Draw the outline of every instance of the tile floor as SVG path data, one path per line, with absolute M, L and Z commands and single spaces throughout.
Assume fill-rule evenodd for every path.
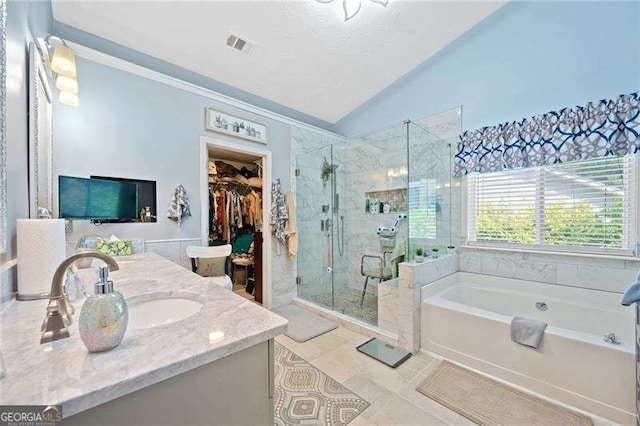
M 234 283 L 233 286 L 233 292 L 249 300 L 255 300 L 255 299 L 254 295 L 247 293 L 245 289 L 245 285 L 244 282 L 242 283 Z
M 370 324 L 377 325 L 378 321 L 377 295 L 366 292 L 362 306 L 360 302 L 362 291 L 346 287 L 337 287 L 334 293 L 328 292 L 302 295 L 302 298 L 311 302 Z M 332 300 L 335 305 L 332 309 Z
M 349 425 L 383 425 L 474 425 L 470 421 L 419 393 L 415 388 L 438 364 L 439 360 L 421 353 L 413 356 L 397 369 L 393 369 L 357 351 L 355 347 L 370 339 L 343 327 L 342 327 L 303 343 L 298 343 L 283 335 L 276 337 L 277 341 L 372 404 Z

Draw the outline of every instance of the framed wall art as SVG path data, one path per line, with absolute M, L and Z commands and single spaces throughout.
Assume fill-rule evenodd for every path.
M 224 134 L 245 139 L 264 144 L 267 144 L 267 126 L 262 124 L 251 121 L 218 111 L 209 107 L 205 107 L 205 130 Z

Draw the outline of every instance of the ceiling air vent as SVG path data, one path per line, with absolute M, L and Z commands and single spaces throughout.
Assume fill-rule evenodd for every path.
M 253 50 L 254 44 L 232 33 L 231 33 L 226 41 L 227 46 L 228 46 L 246 54 L 248 54 Z

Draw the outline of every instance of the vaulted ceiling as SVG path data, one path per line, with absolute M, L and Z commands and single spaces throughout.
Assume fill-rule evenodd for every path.
M 345 23 L 340 0 L 327 4 L 311 1 L 150 2 L 146 1 L 121 2 L 105 1 L 55 1 L 53 5 L 54 18 L 58 21 L 190 70 L 330 123 L 336 122 L 412 69 L 432 56 L 503 5 L 505 1 L 420 1 L 404 2 L 391 0 L 386 8 L 368 0 L 362 0 L 362 8 L 357 16 Z M 254 44 L 249 54 L 237 51 L 225 44 L 231 32 Z

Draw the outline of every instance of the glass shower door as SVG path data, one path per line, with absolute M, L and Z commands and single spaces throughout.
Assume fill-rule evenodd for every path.
M 298 239 L 297 272 L 298 296 L 303 299 L 332 310 L 334 309 L 333 250 L 333 191 L 332 187 L 336 178 L 331 174 L 336 171 L 332 167 L 332 146 L 323 147 L 297 154 L 296 161 L 297 175 L 295 183 L 297 213 Z
M 296 158 L 296 166 L 299 172 L 295 180 L 299 241 L 298 260 L 298 297 L 391 333 L 398 333 L 398 316 L 401 309 L 398 305 L 399 263 L 412 259 L 417 245 L 430 252 L 436 247 L 443 251 L 458 231 L 451 224 L 452 212 L 460 195 L 451 196 L 451 145 L 412 122 L 405 122 L 373 133 L 300 153 Z

